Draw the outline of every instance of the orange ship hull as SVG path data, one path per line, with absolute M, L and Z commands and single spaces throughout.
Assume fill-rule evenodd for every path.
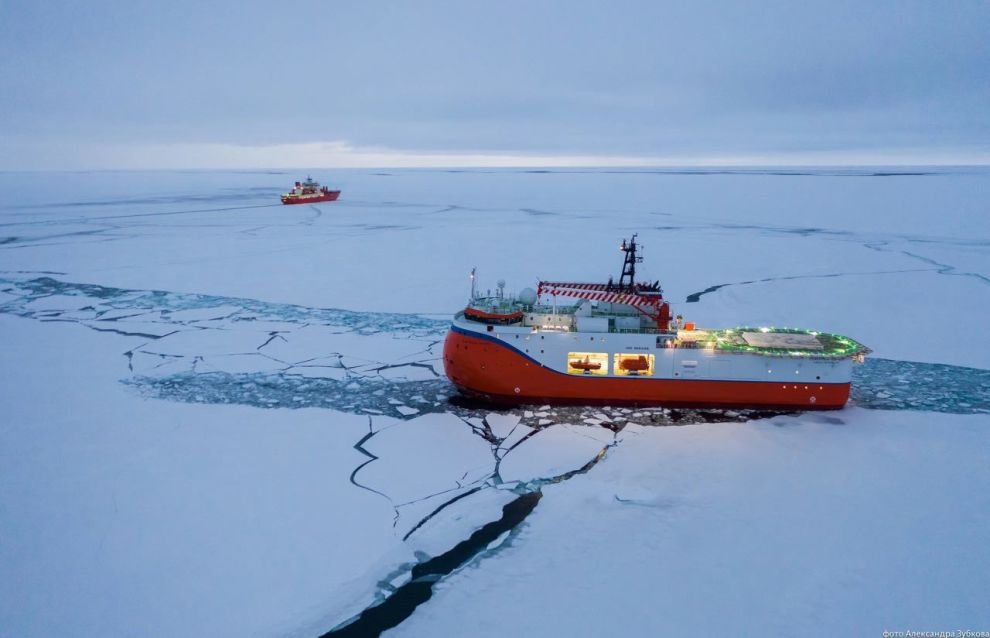
M 513 404 L 532 404 L 536 403 L 613 405 L 821 410 L 840 409 L 847 403 L 851 383 L 782 384 L 778 382 L 680 379 L 660 379 L 601 377 L 597 378 L 566 374 L 547 367 L 515 349 L 495 340 L 451 329 L 446 338 L 443 357 L 445 372 L 454 385 L 463 393 L 496 403 Z

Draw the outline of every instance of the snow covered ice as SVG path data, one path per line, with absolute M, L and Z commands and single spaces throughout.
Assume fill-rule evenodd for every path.
M 473 636 L 721 633 L 876 634 L 892 626 L 989 628 L 990 560 L 987 555 L 990 424 L 990 221 L 984 213 L 990 173 L 985 169 L 668 171 L 664 170 L 335 171 L 342 198 L 333 204 L 281 207 L 276 196 L 294 176 L 276 172 L 0 173 L 0 568 L 0 628 L 12 635 L 321 635 L 402 592 L 419 568 L 430 597 L 387 635 L 455 635 L 470 616 Z M 467 299 L 469 268 L 477 265 L 483 288 L 503 277 L 516 291 L 543 277 L 601 280 L 614 273 L 613 244 L 637 231 L 645 248 L 644 279 L 660 279 L 675 311 L 704 326 L 769 325 L 814 328 L 848 334 L 875 352 L 856 372 L 851 407 L 835 413 L 805 414 L 533 406 L 498 412 L 459 399 L 444 377 L 440 357 L 448 319 Z M 540 494 L 518 521 L 505 513 L 526 494 Z

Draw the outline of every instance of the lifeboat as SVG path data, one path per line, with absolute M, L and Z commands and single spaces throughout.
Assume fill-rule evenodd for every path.
M 307 177 L 306 181 L 302 182 L 297 181 L 292 191 L 281 196 L 281 202 L 284 204 L 295 204 L 314 203 L 337 200 L 340 194 L 341 190 L 331 190 L 326 187 L 321 185 L 310 177 Z
M 589 357 L 585 357 L 584 360 L 571 360 L 569 363 L 572 368 L 581 370 L 588 372 L 596 370 L 600 370 L 602 365 L 601 362 L 592 362 Z
M 620 368 L 625 371 L 634 373 L 638 372 L 647 371 L 649 368 L 649 363 L 646 357 L 641 355 L 635 358 L 624 358 L 620 360 Z
M 465 317 L 476 321 L 497 324 L 509 324 L 518 322 L 522 320 L 524 315 L 523 311 L 500 312 L 497 307 L 493 307 L 489 312 L 470 305 L 464 308 Z

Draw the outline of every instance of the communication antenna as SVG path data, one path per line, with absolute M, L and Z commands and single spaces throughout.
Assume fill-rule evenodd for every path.
M 470 274 L 471 288 L 471 298 L 472 300 L 476 298 L 476 267 L 473 267 Z
M 619 284 L 620 289 L 628 288 L 632 289 L 635 283 L 635 264 L 643 262 L 643 257 L 637 254 L 637 245 L 636 240 L 638 233 L 632 235 L 631 240 L 627 243 L 624 238 L 619 250 L 625 253 L 623 268 Z

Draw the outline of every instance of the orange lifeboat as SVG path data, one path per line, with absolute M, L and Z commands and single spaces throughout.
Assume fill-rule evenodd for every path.
M 622 358 L 620 361 L 620 368 L 628 372 L 640 372 L 649 370 L 649 363 L 646 357 L 641 355 L 636 358 Z
M 572 368 L 581 370 L 588 372 L 601 369 L 601 362 L 592 362 L 589 357 L 585 357 L 583 361 L 579 359 L 577 360 L 571 360 L 569 363 Z
M 524 315 L 523 311 L 505 312 L 507 313 L 499 312 L 494 307 L 491 312 L 485 311 L 469 305 L 464 310 L 464 314 L 466 318 L 486 323 L 509 324 L 517 322 L 522 320 Z

